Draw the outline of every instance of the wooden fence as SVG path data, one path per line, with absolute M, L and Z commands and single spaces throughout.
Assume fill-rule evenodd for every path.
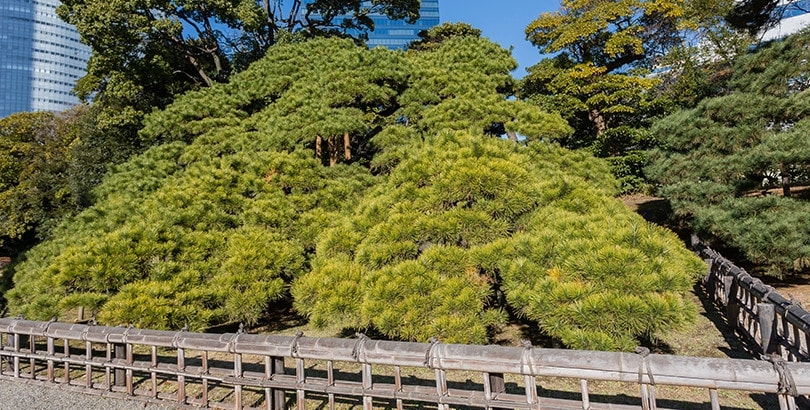
M 796 302 L 786 299 L 772 287 L 764 284 L 760 279 L 753 277 L 743 269 L 738 267 L 693 236 L 692 247 L 709 265 L 708 274 L 703 278 L 703 283 L 710 297 L 719 305 L 725 309 L 725 316 L 729 326 L 745 341 L 753 354 L 777 355 L 788 361 L 809 361 L 810 357 L 808 347 L 810 339 L 810 314 Z
M 694 399 L 699 403 L 710 403 L 712 409 L 721 409 L 718 391 L 736 390 L 777 395 L 781 409 L 796 409 L 795 397 L 810 394 L 810 363 L 687 357 L 655 354 L 584 351 L 523 347 L 483 346 L 430 343 L 414 343 L 372 340 L 361 335 L 355 339 L 317 338 L 239 333 L 215 334 L 150 330 L 0 318 L 0 379 L 23 380 L 111 396 L 119 396 L 183 407 L 301 409 L 317 400 L 320 408 L 341 408 L 347 402 L 363 408 L 423 408 L 596 409 L 658 409 L 656 394 L 669 386 L 682 386 L 704 393 Z M 635 403 L 619 404 L 590 399 L 589 385 L 591 381 L 612 381 L 633 386 L 638 395 Z M 571 378 L 581 391 L 573 397 L 547 397 L 538 381 L 549 378 Z

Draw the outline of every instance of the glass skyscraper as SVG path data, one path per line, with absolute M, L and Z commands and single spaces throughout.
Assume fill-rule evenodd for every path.
M 401 20 L 391 20 L 383 15 L 372 15 L 371 17 L 374 22 L 374 31 L 368 32 L 368 37 L 367 44 L 369 48 L 373 48 L 377 46 L 383 46 L 392 49 L 403 49 L 411 42 L 419 38 L 417 34 L 421 31 L 438 25 L 440 21 L 439 16 L 439 0 L 422 0 L 420 10 L 420 18 L 413 25 Z
M 377 13 L 372 13 L 369 16 L 374 23 L 374 30 L 367 33 L 366 45 L 370 48 L 381 46 L 391 49 L 403 49 L 410 43 L 415 40 L 419 39 L 418 34 L 422 31 L 438 25 L 440 21 L 439 14 L 439 0 L 422 0 L 420 7 L 420 18 L 412 24 L 408 24 L 405 20 L 392 20 L 383 14 Z M 370 1 L 364 1 L 362 5 L 371 9 L 372 5 Z M 361 33 L 349 29 L 348 34 L 355 36 Z M 338 16 L 334 21 L 338 21 L 342 18 Z M 309 0 L 304 3 L 311 3 L 313 0 Z
M 59 0 L 0 0 L 0 118 L 22 111 L 64 111 L 80 102 L 71 92 L 78 79 L 84 76 L 90 55 L 90 48 L 80 42 L 78 33 L 75 28 L 59 19 L 55 11 L 59 4 Z

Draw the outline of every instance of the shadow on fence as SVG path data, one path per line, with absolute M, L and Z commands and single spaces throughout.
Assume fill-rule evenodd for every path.
M 783 297 L 772 287 L 753 277 L 744 270 L 701 242 L 697 237 L 693 235 L 691 245 L 693 249 L 710 267 L 702 282 L 710 298 L 723 309 L 727 323 L 744 344 L 749 351 L 756 356 L 763 355 L 766 360 L 775 356 L 788 361 L 803 362 L 810 360 L 808 345 L 810 338 L 810 314 L 798 304 Z

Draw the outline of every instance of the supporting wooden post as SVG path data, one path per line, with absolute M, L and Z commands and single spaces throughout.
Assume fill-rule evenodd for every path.
M 126 380 L 126 371 L 122 368 L 116 366 L 114 373 L 114 386 L 125 386 Z M 125 361 L 126 359 L 126 344 L 116 343 L 114 346 L 114 359 Z
M 241 383 L 240 379 L 243 377 L 244 373 L 243 374 L 242 353 L 234 353 L 234 375 L 237 379 L 237 383 Z M 242 398 L 243 384 L 235 384 L 234 388 L 235 400 L 235 409 L 243 409 Z
M 20 378 L 20 363 L 19 356 L 14 356 L 13 363 L 13 370 L 14 378 Z M 20 335 L 15 333 L 13 336 L 13 341 L 12 345 L 13 351 L 19 353 L 20 351 Z
M 364 393 L 367 391 L 373 389 L 372 378 L 372 370 L 371 365 L 367 364 L 362 364 L 362 376 L 363 398 L 363 404 L 364 410 L 373 410 L 372 403 L 372 397 Z
M 327 385 L 332 388 L 335 384 L 334 375 L 334 364 L 332 360 L 328 360 L 327 363 Z M 335 409 L 335 394 L 330 392 L 328 395 L 328 408 L 331 410 Z
M 504 373 L 489 373 L 488 376 L 489 381 L 492 392 L 496 395 L 505 392 L 505 388 Z
M 446 374 L 445 370 L 441 369 L 435 369 L 435 376 L 436 382 L 437 392 L 439 399 L 437 402 L 438 410 L 449 410 L 449 405 L 442 403 L 442 398 L 448 394 L 447 383 L 446 378 Z
M 86 341 L 85 344 L 85 359 L 88 363 L 85 367 L 85 378 L 86 376 L 85 385 L 86 388 L 93 388 L 92 375 L 92 365 L 90 364 L 92 360 L 92 342 Z
M 54 361 L 49 358 L 47 361 L 47 378 L 48 382 L 54 382 Z M 49 357 L 52 357 L 55 355 L 55 350 L 54 339 L 51 337 L 47 337 L 47 352 Z
M 209 373 L 208 352 L 207 350 L 203 350 L 201 355 L 202 367 L 202 372 L 203 376 L 202 381 L 202 395 L 201 399 L 202 403 L 202 407 L 207 408 L 209 405 L 208 397 L 209 385 L 209 380 L 207 377 Z
M 299 387 L 296 391 L 296 395 L 297 409 L 302 410 L 306 409 L 305 390 L 302 388 L 304 383 L 306 383 L 305 370 L 304 364 L 304 359 L 296 356 L 296 380 Z
M 496 399 L 497 395 L 501 393 L 505 392 L 505 386 L 504 377 L 503 373 L 484 373 L 484 395 L 486 400 L 492 400 Z M 494 410 L 499 408 L 488 407 L 486 408 Z
M 738 284 L 734 277 L 730 276 L 724 276 L 723 279 L 725 292 L 726 310 L 726 317 L 729 327 L 736 333 L 739 326 L 739 305 L 740 303 L 737 296 Z
M 70 384 L 71 377 L 70 376 L 70 362 L 65 360 L 64 365 L 64 371 L 65 373 L 64 380 L 66 384 Z M 70 358 L 70 348 L 68 339 L 64 339 L 63 347 L 64 357 L 66 358 Z
M 157 399 L 158 397 L 156 372 L 154 370 L 157 366 L 157 346 L 151 346 L 151 369 L 150 373 L 151 391 L 151 397 Z M 207 403 L 204 405 L 207 406 Z
M 131 396 L 134 395 L 134 385 L 133 378 L 134 376 L 132 366 L 134 363 L 134 357 L 132 349 L 132 344 L 127 343 L 125 346 L 125 351 L 127 367 L 125 371 L 126 376 L 126 390 L 127 394 Z
M 33 336 L 28 336 L 29 350 L 31 354 L 31 358 L 29 359 L 30 375 L 32 380 L 36 380 L 36 362 L 35 358 L 36 354 L 35 337 Z
M 537 402 L 538 398 L 536 380 L 534 376 L 526 375 L 525 374 L 524 379 L 526 398 L 528 404 L 533 405 Z
M 106 390 L 109 392 L 112 388 L 111 366 L 105 366 L 105 382 Z M 113 348 L 111 343 L 106 343 L 106 360 L 108 363 L 112 361 L 113 356 L 112 352 Z M 67 378 L 67 371 L 66 373 L 66 380 Z
M 344 157 L 346 161 L 350 161 L 351 159 L 351 153 L 350 136 L 348 132 L 344 132 Z
M 768 354 L 774 351 L 774 346 L 773 342 L 775 338 L 776 331 L 775 330 L 775 310 L 773 304 L 767 303 L 757 303 L 758 320 L 760 337 L 760 344 L 763 354 Z
M 709 389 L 710 398 L 712 410 L 721 410 L 721 408 L 719 402 L 719 398 L 717 389 Z
M 178 374 L 177 379 L 177 402 L 182 405 L 186 403 L 186 391 L 185 376 Z M 177 369 L 179 373 L 185 372 L 185 353 L 183 348 L 177 348 Z
M 656 410 L 657 406 L 654 392 L 654 388 L 651 384 L 641 383 L 641 389 L 642 409 L 647 410 Z
M 401 366 L 394 366 L 395 386 L 395 390 L 397 393 L 402 392 L 403 388 L 401 374 Z M 403 399 L 399 397 L 396 400 L 397 410 L 403 410 Z
M 270 393 L 272 397 L 271 406 L 270 405 L 271 410 L 283 410 L 286 408 L 285 393 L 283 389 L 270 389 Z M 271 375 L 284 375 L 284 357 L 271 357 Z
M 583 410 L 589 410 L 590 408 L 589 391 L 588 386 L 588 382 L 585 378 L 580 380 L 581 388 L 582 406 Z

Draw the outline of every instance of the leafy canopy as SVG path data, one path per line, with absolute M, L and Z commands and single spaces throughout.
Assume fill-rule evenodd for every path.
M 390 18 L 415 21 L 418 17 L 420 3 L 416 0 L 383 0 L 368 2 L 357 0 L 280 1 L 222 0 L 204 2 L 180 0 L 139 1 L 65 0 L 57 10 L 60 17 L 77 28 L 83 40 L 92 50 L 87 73 L 78 83 L 77 92 L 82 99 L 91 99 L 105 107 L 100 120 L 103 126 L 120 127 L 137 126 L 144 115 L 156 108 L 161 109 L 183 92 L 225 81 L 234 72 L 241 71 L 250 63 L 259 59 L 269 47 L 281 42 L 321 35 L 346 35 L 349 29 L 363 32 L 374 28 L 369 13 L 382 13 Z
M 63 216 L 72 214 L 87 206 L 90 201 L 89 190 L 106 170 L 104 164 L 115 161 L 126 153 L 100 133 L 94 124 L 95 111 L 86 107 L 78 107 L 72 110 L 58 114 L 48 113 L 17 113 L 0 120 L 0 254 L 17 255 L 40 240 L 49 236 L 49 232 Z
M 740 249 L 754 263 L 762 264 L 768 273 L 785 274 L 802 267 L 804 259 L 810 256 L 810 232 L 805 221 L 810 211 L 805 194 L 791 192 L 794 187 L 807 185 L 810 161 L 808 115 L 810 83 L 807 78 L 807 64 L 810 33 L 802 32 L 746 56 L 735 65 L 730 83 L 734 90 L 729 95 L 705 100 L 693 109 L 675 113 L 656 125 L 654 132 L 661 141 L 661 148 L 653 153 L 654 163 L 649 167 L 648 174 L 662 185 L 660 193 L 671 200 L 676 213 L 690 218 L 694 228 Z
M 623 192 L 643 188 L 642 168 L 646 160 L 644 151 L 656 143 L 646 130 L 652 120 L 665 114 L 671 105 L 666 85 L 661 82 L 662 77 L 648 75 L 666 62 L 672 51 L 685 49 L 687 33 L 710 33 L 703 28 L 719 23 L 706 17 L 716 12 L 717 2 L 686 2 L 679 0 L 636 0 L 622 1 L 598 0 L 564 0 L 559 11 L 544 13 L 526 27 L 526 38 L 543 53 L 552 55 L 529 69 L 519 88 L 520 97 L 545 109 L 561 113 L 575 130 L 571 137 L 562 141 L 566 147 L 590 149 L 597 156 L 610 159 L 613 173 L 620 179 Z M 676 79 L 673 83 L 682 85 L 687 83 Z M 670 72 L 680 72 L 675 66 Z
M 611 197 L 615 185 L 605 165 L 594 158 L 539 141 L 523 148 L 505 140 L 485 139 L 468 132 L 444 132 L 412 145 L 410 153 L 391 172 L 388 178 L 367 193 L 350 218 L 322 234 L 311 270 L 292 284 L 295 308 L 309 316 L 315 326 L 373 327 L 392 337 L 422 341 L 436 335 L 447 342 L 486 343 L 490 326 L 504 324 L 507 308 L 537 322 L 543 332 L 574 348 L 631 350 L 641 338 L 653 338 L 689 322 L 695 307 L 683 299 L 701 265 L 674 235 L 648 223 Z
M 509 100 L 513 62 L 507 51 L 475 35 L 459 35 L 425 49 L 402 52 L 358 47 L 350 40 L 324 39 L 274 46 L 266 57 L 224 84 L 184 95 L 164 110 L 148 116 L 140 137 L 156 146 L 120 166 L 94 192 L 97 203 L 58 228 L 52 239 L 33 249 L 15 271 L 15 288 L 8 294 L 13 311 L 34 318 L 68 315 L 79 307 L 95 311 L 100 322 L 176 329 L 186 323 L 193 329 L 237 321 L 257 323 L 272 314 L 272 300 L 287 299 L 315 325 L 378 330 L 395 339 L 422 340 L 437 334 L 446 341 L 484 343 L 491 328 L 504 322 L 509 309 L 537 321 L 542 330 L 575 348 L 630 349 L 636 341 L 687 323 L 695 309 L 682 298 L 701 265 L 671 234 L 648 224 L 612 198 L 615 186 L 604 163 L 584 153 L 567 151 L 551 142 L 571 133 L 562 118 L 521 101 Z M 595 318 L 628 311 L 635 313 L 615 327 Z M 528 142 L 518 143 L 503 138 L 504 131 L 522 133 Z M 587 313 L 564 322 L 558 320 L 575 308 Z M 549 296 L 548 289 L 570 297 Z M 632 285 L 633 295 L 619 293 Z M 583 286 L 575 295 L 568 289 Z

